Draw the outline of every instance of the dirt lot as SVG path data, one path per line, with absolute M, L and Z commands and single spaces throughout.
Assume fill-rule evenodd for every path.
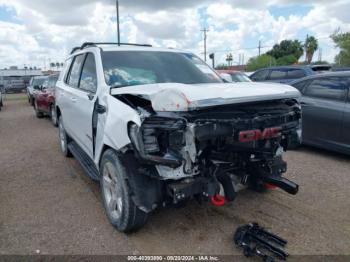
M 289 165 L 287 177 L 297 182 L 300 186 L 300 191 L 295 197 L 276 189 L 264 195 L 248 191 L 241 192 L 236 201 L 219 208 L 208 204 L 200 206 L 194 201 L 184 208 L 159 210 L 151 216 L 147 225 L 138 232 L 130 235 L 118 233 L 109 223 L 104 213 L 99 191 L 99 185 L 89 180 L 75 160 L 63 157 L 59 149 L 57 129 L 53 127 L 48 119 L 37 119 L 32 109 L 22 95 L 9 95 L 0 114 L 0 254 L 34 254 L 38 251 L 42 254 L 237 254 L 241 252 L 232 245 L 232 234 L 238 225 L 253 221 L 257 221 L 288 240 L 288 251 L 292 254 L 350 254 L 350 157 L 310 148 L 289 152 L 285 155 Z

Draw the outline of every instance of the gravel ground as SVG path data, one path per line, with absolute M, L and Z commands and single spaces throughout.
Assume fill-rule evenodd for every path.
M 117 232 L 109 223 L 104 213 L 98 185 L 87 178 L 76 160 L 63 157 L 59 149 L 57 129 L 53 127 L 48 119 L 37 119 L 32 109 L 22 95 L 8 95 L 0 116 L 0 254 L 87 254 L 228 254 L 242 254 L 233 246 L 232 237 L 235 228 L 241 224 L 256 221 L 288 240 L 288 252 L 293 255 L 336 254 L 350 255 L 350 164 L 349 157 L 316 149 L 304 147 L 296 151 L 288 152 L 285 157 L 290 165 L 286 176 L 300 185 L 300 192 L 295 196 L 289 195 L 279 190 L 274 190 L 265 194 L 260 194 L 246 190 L 241 192 L 233 203 L 220 207 L 215 207 L 209 204 L 198 205 L 195 201 L 180 209 L 171 208 L 158 210 L 150 218 L 146 226 L 136 233 L 128 235 Z

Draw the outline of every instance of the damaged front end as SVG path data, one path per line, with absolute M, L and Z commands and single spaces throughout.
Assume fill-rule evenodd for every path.
M 150 176 L 154 179 L 161 181 L 161 198 L 157 201 L 177 203 L 190 198 L 209 199 L 219 194 L 224 195 L 226 200 L 230 201 L 234 200 L 237 191 L 243 186 L 248 186 L 259 191 L 264 190 L 267 185 L 278 187 L 291 194 L 296 194 L 298 190 L 298 185 L 281 176 L 287 169 L 286 163 L 282 159 L 282 154 L 296 138 L 300 137 L 300 124 L 301 114 L 300 107 L 297 101 L 293 99 L 283 99 L 279 100 L 235 105 L 225 105 L 204 109 L 185 112 L 155 112 L 149 107 L 134 107 L 138 111 L 142 121 L 140 126 L 133 124 L 129 124 L 129 134 L 136 156 L 141 164 L 145 166 L 151 166 L 155 169 Z

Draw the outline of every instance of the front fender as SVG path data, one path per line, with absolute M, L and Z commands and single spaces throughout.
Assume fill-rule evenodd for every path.
M 103 148 L 106 145 L 118 151 L 124 147 L 131 143 L 128 133 L 128 123 L 132 122 L 138 125 L 141 125 L 141 120 L 139 115 L 136 110 L 127 105 L 109 94 L 105 96 L 100 98 L 100 103 L 106 107 L 106 114 L 100 114 L 98 118 L 97 128 L 95 162 L 97 166 L 100 161 L 101 156 Z

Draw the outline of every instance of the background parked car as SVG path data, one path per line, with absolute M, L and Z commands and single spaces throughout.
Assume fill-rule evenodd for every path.
M 26 88 L 25 83 L 23 79 L 10 79 L 12 80 L 8 80 L 5 87 L 6 89 L 6 93 L 20 93 L 24 92 Z
M 51 76 L 47 76 L 41 88 L 40 88 L 33 93 L 34 109 L 37 117 L 40 118 L 44 116 L 45 115 L 49 115 L 54 126 L 57 126 L 57 120 L 55 108 L 55 86 L 58 79 L 58 75 L 49 75 Z
M 231 82 L 251 82 L 250 78 L 244 73 L 239 71 L 231 70 L 217 70 L 217 71 L 222 77 L 224 74 L 229 76 L 227 80 L 224 76 L 223 78 L 228 81 Z
M 33 101 L 34 103 L 33 96 L 34 90 L 39 90 L 43 84 L 47 77 L 43 76 L 34 76 L 36 77 L 32 77 L 30 81 L 28 86 L 27 87 L 27 93 L 28 101 L 31 105 L 35 106 L 34 105 Z
M 0 85 L 0 112 L 3 105 L 3 100 L 4 86 L 2 85 Z
M 282 66 L 278 67 L 272 67 L 258 70 L 251 75 L 250 78 L 251 80 L 259 82 L 270 82 L 289 83 L 297 79 L 316 74 L 316 70 L 315 72 L 310 66 Z
M 302 94 L 301 102 L 303 118 L 302 125 L 302 135 L 303 143 L 344 153 L 350 154 L 350 138 L 349 134 L 350 128 L 350 99 L 349 95 L 350 77 L 350 71 L 345 72 L 336 72 L 317 75 L 294 81 L 291 85 L 298 89 Z

